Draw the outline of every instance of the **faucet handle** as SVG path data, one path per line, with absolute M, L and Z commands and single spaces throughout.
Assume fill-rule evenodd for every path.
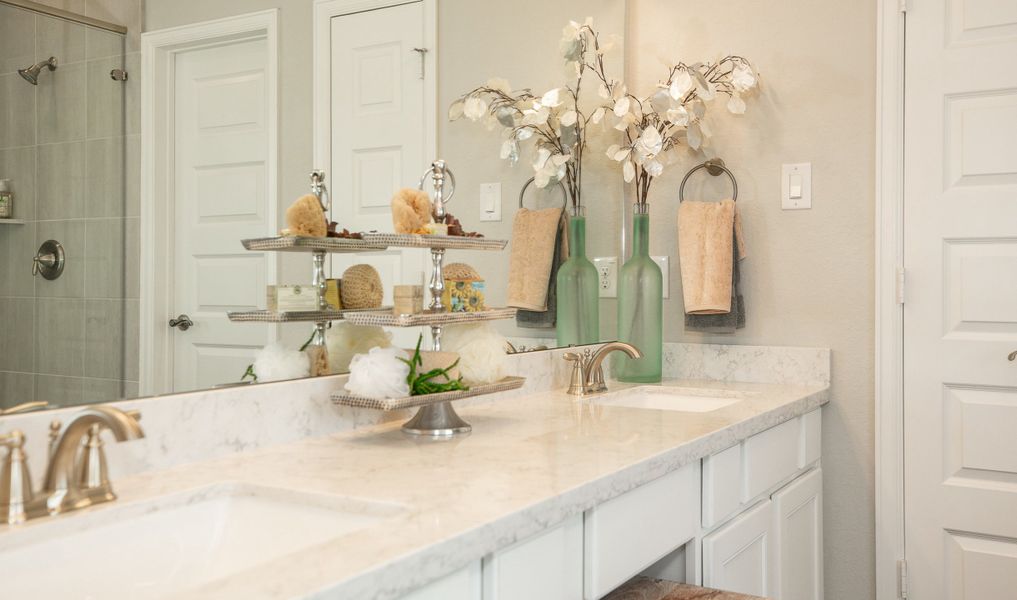
M 581 354 L 573 352 L 567 352 L 563 355 L 565 360 L 573 363 L 567 393 L 571 395 L 582 395 L 585 387 L 585 372 L 586 358 Z
M 108 488 L 109 484 L 107 464 L 103 447 L 104 443 L 101 437 L 102 427 L 98 424 L 93 424 L 88 431 L 87 438 L 81 449 L 76 470 L 77 475 L 76 480 L 80 490 L 87 493 L 88 490 Z
M 0 436 L 0 445 L 6 446 L 8 451 L 0 471 L 0 510 L 3 514 L 3 519 L 10 524 L 16 524 L 26 521 L 26 505 L 34 498 L 29 470 L 24 449 L 25 436 L 21 431 L 16 430 Z

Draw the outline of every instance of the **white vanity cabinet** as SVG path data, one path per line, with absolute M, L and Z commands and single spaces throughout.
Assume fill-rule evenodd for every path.
M 581 600 L 583 596 L 583 518 L 578 514 L 557 526 L 485 558 L 483 564 L 483 600 Z
M 816 410 L 751 437 L 736 446 L 704 459 L 702 566 L 703 586 L 783 600 L 823 600 L 822 549 L 822 472 L 820 467 L 820 411 Z
M 406 595 L 401 600 L 482 600 L 482 591 L 481 562 L 478 560 L 463 568 Z

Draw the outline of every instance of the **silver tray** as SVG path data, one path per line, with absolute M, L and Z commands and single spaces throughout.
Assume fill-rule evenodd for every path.
M 390 399 L 376 399 L 360 397 L 343 392 L 333 392 L 331 396 L 332 402 L 337 405 L 388 411 L 409 408 L 425 406 L 438 403 L 454 401 L 471 397 L 507 391 L 519 388 L 526 382 L 524 377 L 506 377 L 497 382 L 472 386 L 467 390 L 462 390 Z
M 258 238 L 241 240 L 245 249 L 253 251 L 309 252 L 320 251 L 332 253 L 348 253 L 384 250 L 385 246 L 367 242 L 363 240 L 343 238 L 282 236 Z
M 236 322 L 267 322 L 271 323 L 288 322 L 320 322 L 344 320 L 347 315 L 368 310 L 373 311 L 381 309 L 345 309 L 343 310 L 306 311 L 287 311 L 277 312 L 265 310 L 243 311 L 235 311 L 227 313 L 229 320 Z
M 356 325 L 403 327 L 445 325 L 515 318 L 517 308 L 493 308 L 477 312 L 453 312 L 406 314 L 395 315 L 391 311 L 375 310 L 367 310 L 348 314 L 344 316 L 345 320 Z
M 459 236 L 411 234 L 381 233 L 367 232 L 362 234 L 365 243 L 389 247 L 406 247 L 447 249 L 501 250 L 505 248 L 508 240 L 498 240 L 483 238 Z

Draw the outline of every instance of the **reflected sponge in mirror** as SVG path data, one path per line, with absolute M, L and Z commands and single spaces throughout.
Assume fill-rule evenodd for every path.
M 407 234 L 415 233 L 420 234 L 427 233 L 426 227 L 432 220 L 432 205 L 429 197 L 426 192 L 410 188 L 402 188 L 396 192 L 392 199 L 391 205 L 394 233 Z
M 363 264 L 350 266 L 343 274 L 341 280 L 340 291 L 341 303 L 344 309 L 367 309 L 380 307 L 384 293 L 380 276 L 376 270 L 371 265 Z
M 259 383 L 292 379 L 307 377 L 309 373 L 309 362 L 306 354 L 298 350 L 290 350 L 277 343 L 270 343 L 257 353 L 253 366 L 253 369 Z
M 373 347 L 388 347 L 392 345 L 392 334 L 381 327 L 375 326 L 360 326 L 337 320 L 326 332 L 326 342 L 329 358 L 329 366 L 332 373 L 343 373 L 348 371 L 352 358 L 357 354 L 367 353 Z
M 299 198 L 287 209 L 286 214 L 287 229 L 282 233 L 301 237 L 325 237 L 327 233 L 327 222 L 319 199 L 314 194 L 305 194 Z

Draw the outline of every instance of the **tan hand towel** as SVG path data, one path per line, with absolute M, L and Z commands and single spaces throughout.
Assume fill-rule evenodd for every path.
M 520 208 L 516 214 L 513 225 L 509 271 L 507 306 L 536 311 L 547 311 L 548 282 L 551 270 L 557 230 L 562 211 L 559 207 L 533 211 L 525 208 Z
M 739 260 L 745 258 L 746 252 L 735 202 L 729 199 L 718 202 L 685 201 L 680 204 L 678 214 L 678 247 L 685 310 L 686 314 L 724 314 L 731 312 L 734 250 L 731 244 L 737 244 Z

